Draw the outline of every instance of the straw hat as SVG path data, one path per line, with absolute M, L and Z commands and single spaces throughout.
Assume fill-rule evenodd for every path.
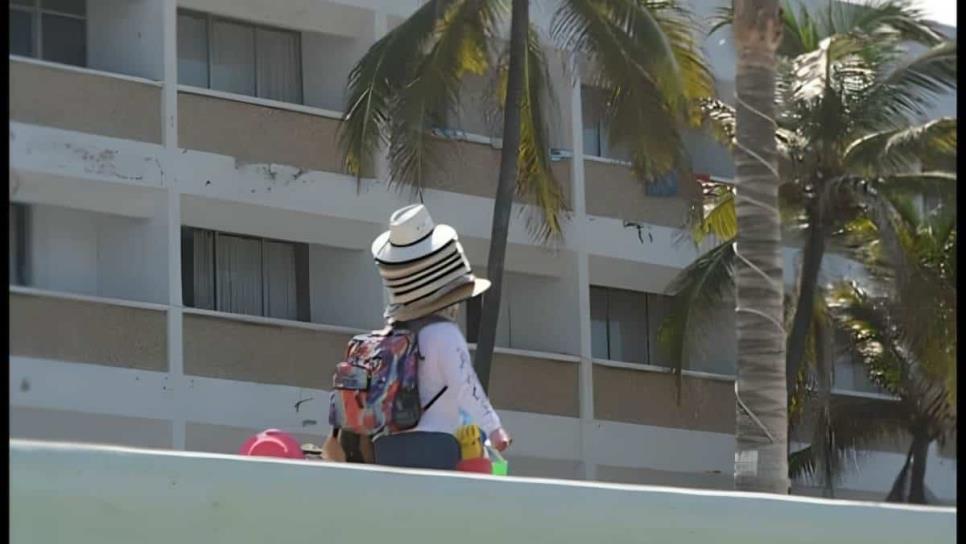
M 447 225 L 435 225 L 429 213 L 421 203 L 399 209 L 391 215 L 389 229 L 374 240 L 371 250 L 382 280 L 390 295 L 390 302 L 383 316 L 392 321 L 406 321 L 425 316 L 449 306 L 479 295 L 490 287 L 490 281 L 475 277 L 454 229 Z

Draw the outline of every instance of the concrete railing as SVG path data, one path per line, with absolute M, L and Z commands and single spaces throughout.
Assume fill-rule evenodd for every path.
M 401 542 L 490 543 L 494 542 L 718 544 L 791 543 L 955 543 L 956 508 L 931 508 L 679 489 L 441 473 L 214 455 L 10 440 L 11 543 L 219 543 Z

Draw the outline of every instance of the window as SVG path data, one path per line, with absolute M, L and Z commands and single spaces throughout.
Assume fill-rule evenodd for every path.
M 244 314 L 305 321 L 309 321 L 308 272 L 308 247 L 304 244 L 271 240 L 186 227 L 182 233 L 182 271 L 184 303 L 191 307 Z
M 604 120 L 604 96 L 600 89 L 586 86 L 582 86 L 581 90 L 583 138 L 583 151 L 587 155 L 602 157 L 607 146 L 607 130 Z
M 28 209 L 24 204 L 10 204 L 9 211 L 9 280 L 12 285 L 28 285 L 27 268 L 28 247 L 27 228 L 27 217 Z
M 11 54 L 38 58 L 49 61 L 78 66 L 86 66 L 86 0 L 11 0 L 9 7 L 9 45 Z
M 194 12 L 178 10 L 178 80 L 182 84 L 294 103 L 302 103 L 301 42 L 300 33 L 255 25 Z
M 672 297 L 664 295 L 611 288 L 591 286 L 590 290 L 591 302 L 591 320 L 592 356 L 596 359 L 601 359 L 648 364 L 660 366 L 671 366 L 668 358 L 658 343 L 658 333 L 661 325 L 670 308 Z

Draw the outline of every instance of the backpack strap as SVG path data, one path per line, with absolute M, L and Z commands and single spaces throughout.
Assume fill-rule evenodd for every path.
M 452 322 L 448 319 L 436 314 L 431 315 L 405 322 L 398 323 L 394 323 L 389 327 L 394 328 L 404 328 L 412 332 L 416 338 L 417 346 L 417 352 L 419 359 L 423 358 L 418 346 L 419 334 L 422 328 L 435 323 L 444 322 Z M 440 390 L 422 409 L 423 412 L 427 411 L 447 390 L 449 387 L 444 385 Z

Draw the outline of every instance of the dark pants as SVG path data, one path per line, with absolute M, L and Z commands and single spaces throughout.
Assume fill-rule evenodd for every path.
M 453 435 L 447 433 L 429 432 L 407 432 L 378 438 L 374 442 L 375 463 L 388 466 L 415 468 L 447 470 L 454 470 L 462 457 L 459 444 Z

